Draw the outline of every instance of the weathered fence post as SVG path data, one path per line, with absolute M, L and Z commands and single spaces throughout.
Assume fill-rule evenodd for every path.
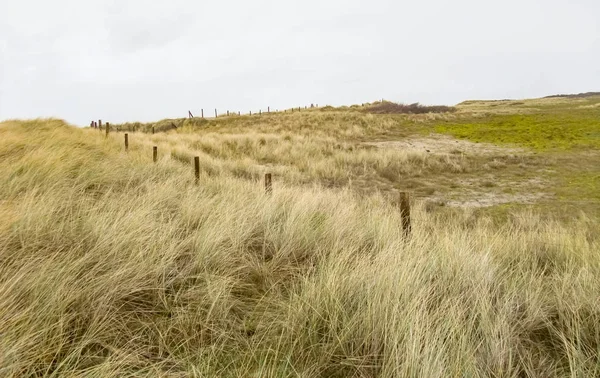
M 252 115 L 252 111 L 250 111 L 249 113 L 250 117 Z
M 265 176 L 265 190 L 266 194 L 271 194 L 272 192 L 272 174 L 270 173 L 266 173 Z
M 153 162 L 155 163 L 157 162 L 157 158 L 158 152 L 157 153 L 158 148 L 157 146 L 153 146 Z
M 152 134 L 155 134 L 155 128 L 156 127 L 152 126 Z
M 194 158 L 195 172 L 195 181 L 197 185 L 199 182 L 200 167 L 199 162 L 199 156 L 195 156 Z
M 400 192 L 400 208 L 402 223 L 403 234 L 405 238 L 409 237 L 411 233 L 411 226 L 410 205 L 410 201 L 409 194 L 405 192 Z
M 94 121 L 91 121 L 90 126 L 90 128 L 94 128 Z
M 193 116 L 191 112 L 192 111 L 188 111 L 188 115 L 190 119 L 194 117 Z
M 106 129 L 106 137 L 108 137 L 109 136 L 110 124 L 111 123 L 107 122 L 105 127 Z
M 201 118 L 204 118 L 204 113 L 202 108 L 201 111 Z
M 268 107 L 268 113 L 270 113 L 270 107 Z
M 124 139 L 125 149 L 127 153 L 129 145 L 128 137 L 128 133 L 125 133 L 124 135 Z
M 218 118 L 217 110 L 215 107 L 215 118 Z
M 241 111 L 238 111 L 238 116 L 241 116 Z
M 98 123 L 98 127 L 100 132 L 102 129 L 102 120 L 99 120 Z
M 259 115 L 263 114 L 262 113 L 261 109 L 260 111 L 259 109 Z

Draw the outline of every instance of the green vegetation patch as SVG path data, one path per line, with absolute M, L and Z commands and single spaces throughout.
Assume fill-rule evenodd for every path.
M 580 172 L 565 176 L 564 178 L 564 182 L 561 189 L 558 191 L 558 195 L 562 198 L 573 198 L 600 201 L 600 172 Z
M 463 123 L 452 123 L 436 126 L 436 132 L 449 134 L 459 138 L 467 139 L 477 142 L 485 142 L 501 144 L 514 144 L 539 150 L 550 150 L 587 149 L 600 148 L 600 112 L 596 111 L 591 112 L 575 112 L 558 114 L 498 115 L 493 115 L 480 119 L 467 121 Z

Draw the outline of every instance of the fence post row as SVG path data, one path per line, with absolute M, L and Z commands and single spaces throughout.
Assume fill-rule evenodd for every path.
M 409 193 L 400 191 L 399 196 L 402 230 L 403 235 L 406 239 L 410 237 L 412 230 L 411 220 L 410 199 Z M 270 195 L 273 191 L 272 184 L 272 173 L 265 173 L 265 192 Z M 199 184 L 200 171 L 199 156 L 195 156 L 194 160 L 195 180 L 196 184 Z M 96 127 L 101 130 L 102 126 L 102 119 L 97 122 L 91 120 L 90 127 Z M 153 145 L 153 162 L 156 163 L 158 159 L 158 147 Z M 129 142 L 128 133 L 124 133 L 124 139 L 125 151 L 128 152 L 129 146 Z M 107 138 L 110 131 L 110 123 L 106 121 L 105 129 Z M 153 125 L 152 129 L 152 133 L 155 134 L 155 128 Z M 215 109 L 215 118 L 217 115 L 217 109 Z M 268 107 L 268 112 L 270 112 L 270 107 Z M 290 109 L 293 113 L 294 108 Z M 260 109 L 258 114 L 261 114 Z M 190 118 L 192 117 L 189 111 Z M 301 107 L 297 109 L 300 111 Z M 203 109 L 202 111 L 202 118 L 203 116 Z M 250 110 L 250 116 L 252 113 Z M 239 115 L 242 112 L 238 112 Z
M 410 205 L 410 201 L 409 194 L 405 192 L 400 192 L 400 209 L 402 224 L 403 234 L 405 238 L 409 237 L 411 233 L 411 224 Z

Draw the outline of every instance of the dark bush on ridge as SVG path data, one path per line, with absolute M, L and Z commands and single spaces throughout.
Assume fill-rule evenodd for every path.
M 418 103 L 408 104 L 403 104 L 386 101 L 378 102 L 370 106 L 366 110 L 365 112 L 379 114 L 413 114 L 436 113 L 456 112 L 456 108 L 448 106 L 426 106 Z
M 600 96 L 600 92 L 585 92 L 587 93 L 571 94 L 560 94 L 543 97 L 546 98 L 562 98 L 560 97 L 569 98 L 584 98 L 591 97 Z

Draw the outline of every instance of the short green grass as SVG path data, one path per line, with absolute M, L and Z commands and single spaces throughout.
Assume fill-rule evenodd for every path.
M 600 109 L 596 111 L 571 111 L 530 114 L 494 115 L 462 122 L 439 124 L 434 128 L 437 132 L 450 134 L 458 138 L 463 138 L 478 142 L 485 142 L 499 144 L 509 144 L 521 146 L 541 151 L 553 150 L 590 149 L 600 149 Z
M 524 148 L 533 152 L 538 164 L 538 177 L 547 180 L 545 188 L 547 196 L 536 208 L 564 216 L 565 208 L 569 209 L 568 213 L 575 211 L 584 211 L 590 214 L 600 214 L 600 97 L 593 96 L 586 98 L 556 98 L 516 101 L 470 101 L 459 105 L 463 118 L 449 122 L 439 122 L 432 126 L 435 131 L 471 141 Z M 510 172 L 517 173 L 511 167 Z

